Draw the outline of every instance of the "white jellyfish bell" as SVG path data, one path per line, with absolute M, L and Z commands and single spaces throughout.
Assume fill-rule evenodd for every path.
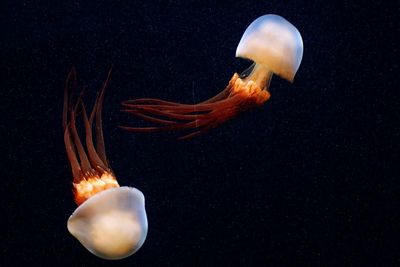
M 280 15 L 268 14 L 258 18 L 249 25 L 242 37 L 238 45 L 236 52 L 236 57 L 248 58 L 254 62 L 254 67 L 247 80 L 254 80 L 261 88 L 268 87 L 273 74 L 274 73 L 289 81 L 293 82 L 294 77 L 300 65 L 303 54 L 303 43 L 302 38 L 297 28 Z
M 144 201 L 144 196 L 139 190 L 129 187 L 119 187 L 105 190 L 91 197 L 78 207 L 70 217 L 67 224 L 69 232 L 80 241 L 83 246 L 95 255 L 105 259 L 109 259 L 113 260 L 128 257 L 137 251 L 143 244 L 146 238 L 148 227 Z

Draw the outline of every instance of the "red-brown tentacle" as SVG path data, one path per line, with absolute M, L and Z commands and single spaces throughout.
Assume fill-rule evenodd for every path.
M 164 117 L 176 120 L 191 120 L 205 116 L 202 114 L 187 114 L 183 113 L 178 110 L 169 111 L 159 110 L 155 108 L 139 107 L 137 107 L 136 110 L 132 110 L 128 111 L 129 113 L 134 114 L 138 113 L 155 115 Z
M 117 126 L 120 128 L 127 131 L 132 132 L 146 133 L 159 132 L 164 131 L 168 131 L 168 129 L 164 127 L 160 126 L 161 127 L 156 126 L 152 127 L 139 127 L 121 126 Z
M 76 73 L 75 68 L 71 68 L 69 72 L 68 73 L 65 83 L 64 89 L 64 93 L 63 112 L 62 118 L 63 130 L 65 131 L 68 121 L 68 113 L 70 101 L 68 91 L 69 86 L 70 88 L 70 84 L 72 81 L 72 87 L 76 87 Z
M 213 105 L 214 103 L 201 103 L 197 104 L 178 104 L 173 106 L 165 105 L 159 104 L 161 105 L 153 104 L 122 104 L 125 108 L 129 109 L 146 108 L 155 108 L 158 110 L 160 110 L 172 112 L 178 112 L 182 114 L 185 113 L 201 112 L 205 112 L 210 110 L 214 107 Z
M 112 71 L 112 68 L 110 68 L 106 80 L 103 85 L 103 87 L 100 93 L 97 104 L 94 108 L 96 108 L 95 122 L 96 136 L 96 149 L 99 156 L 106 166 L 109 167 L 109 163 L 107 158 L 106 156 L 104 139 L 102 127 L 102 108 L 106 89 L 108 86 L 110 79 Z
M 69 130 L 69 126 L 67 123 L 64 133 L 64 141 L 66 149 L 67 156 L 71 166 L 72 174 L 73 174 L 74 182 L 79 182 L 80 178 L 83 176 L 81 168 L 76 156 L 72 142 L 71 143 L 71 138 Z
M 89 158 L 89 160 L 93 168 L 97 170 L 97 171 L 101 173 L 108 169 L 107 168 L 107 167 L 100 158 L 97 153 L 94 147 L 92 133 L 92 126 L 88 119 L 85 107 L 83 103 L 81 102 L 82 115 L 85 127 L 86 139 L 86 146 Z
M 76 84 L 76 76 L 75 69 L 71 68 L 69 72 L 65 83 L 64 90 L 63 112 L 62 117 L 62 122 L 64 133 L 64 140 L 67 156 L 70 163 L 74 181 L 79 181 L 83 175 L 81 167 L 76 155 L 75 146 L 72 140 L 71 134 L 69 129 L 70 127 L 70 123 L 68 123 L 68 112 L 70 109 L 70 100 L 68 90 L 72 81 L 74 87 Z
M 91 171 L 92 169 L 89 160 L 87 156 L 76 129 L 76 122 L 75 118 L 76 114 L 76 109 L 70 111 L 70 127 L 73 139 L 74 144 L 77 150 L 79 155 L 82 172 L 85 174 Z
M 118 126 L 122 129 L 132 132 L 155 132 L 166 131 L 187 130 L 194 129 L 203 127 L 204 126 L 211 121 L 207 120 L 193 120 L 193 121 L 182 123 L 175 122 L 174 124 L 165 126 L 153 127 L 136 127 L 122 126 Z
M 206 119 L 197 119 L 190 122 L 185 123 L 173 126 L 165 127 L 166 128 L 167 128 L 174 131 L 177 130 L 183 130 L 198 129 L 203 127 L 209 124 L 212 120 L 208 118 Z
M 158 124 L 169 125 L 176 124 L 176 121 L 174 121 L 162 119 L 157 118 L 149 116 L 139 112 L 131 110 L 124 110 L 123 108 L 122 112 L 130 113 L 147 121 Z
M 126 100 L 121 103 L 122 105 L 127 104 L 154 104 L 175 106 L 176 105 L 180 105 L 179 103 L 168 101 L 163 100 L 159 99 L 147 98 L 140 98 L 142 99 Z
M 62 120 L 62 124 L 64 133 L 67 127 L 68 105 L 68 82 L 70 79 L 72 70 L 70 70 L 67 76 L 67 77 L 64 88 L 64 94 L 63 107 Z
M 178 140 L 185 140 L 190 139 L 194 137 L 202 134 L 215 127 L 217 125 L 210 124 L 209 126 L 202 128 L 196 131 L 180 137 L 179 136 Z

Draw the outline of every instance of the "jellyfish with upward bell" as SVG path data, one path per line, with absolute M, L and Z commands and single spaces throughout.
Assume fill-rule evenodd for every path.
M 70 233 L 88 250 L 95 255 L 104 259 L 114 260 L 128 257 L 137 251 L 143 244 L 146 238 L 148 227 L 144 196 L 142 192 L 135 188 L 126 186 L 120 187 L 106 157 L 102 126 L 102 108 L 105 90 L 108 85 L 111 69 L 102 89 L 96 99 L 92 112 L 88 118 L 82 98 L 82 92 L 75 100 L 70 90 L 76 90 L 77 84 L 75 68 L 69 72 L 66 82 L 64 92 L 63 120 L 64 140 L 66 150 L 73 174 L 73 188 L 74 198 L 78 207 L 68 219 L 67 226 Z M 76 125 L 76 119 L 79 112 L 84 126 L 86 150 L 80 139 Z M 94 121 L 96 132 L 96 148 L 93 141 L 92 125 Z
M 157 99 L 147 98 L 126 101 L 122 102 L 122 111 L 156 124 L 155 126 L 143 127 L 136 127 L 120 126 L 125 130 L 133 132 L 182 131 L 186 132 L 179 139 L 189 139 L 221 124 L 233 118 L 242 112 L 254 107 L 263 105 L 270 97 L 269 88 L 271 79 L 274 74 L 292 82 L 301 62 L 303 53 L 303 42 L 299 31 L 289 22 L 281 16 L 269 14 L 259 17 L 248 26 L 240 41 L 236 51 L 236 56 L 252 60 L 254 63 L 240 75 L 235 73 L 224 90 L 215 96 L 205 101 L 195 104 L 184 104 Z

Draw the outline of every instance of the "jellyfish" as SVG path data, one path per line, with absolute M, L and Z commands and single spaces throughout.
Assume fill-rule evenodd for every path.
M 67 224 L 68 231 L 89 251 L 100 258 L 112 260 L 121 259 L 129 256 L 136 252 L 143 244 L 146 238 L 148 227 L 144 196 L 142 192 L 135 188 L 126 186 L 120 187 L 106 157 L 102 126 L 102 108 L 105 90 L 109 82 L 111 69 L 101 91 L 97 95 L 93 109 L 88 118 L 83 100 L 83 91 L 74 101 L 70 91 L 77 88 L 76 70 L 72 68 L 67 77 L 64 92 L 63 121 L 65 147 L 72 171 L 74 200 L 78 206 L 69 218 Z M 77 114 L 81 115 L 84 126 L 85 138 L 85 148 L 80 139 L 76 125 Z M 92 127 L 93 121 L 96 132 L 96 148 L 93 141 Z
M 269 88 L 271 79 L 274 74 L 292 82 L 301 62 L 303 51 L 302 37 L 296 27 L 281 16 L 270 14 L 259 17 L 248 26 L 237 47 L 236 56 L 252 60 L 253 64 L 240 75 L 235 73 L 224 90 L 212 98 L 196 104 L 183 104 L 159 99 L 147 98 L 126 101 L 122 102 L 122 111 L 154 124 L 155 126 L 141 127 L 119 126 L 123 129 L 133 132 L 183 131 L 186 132 L 178 139 L 188 139 L 205 132 L 235 117 L 239 114 L 251 108 L 263 105 L 270 97 Z

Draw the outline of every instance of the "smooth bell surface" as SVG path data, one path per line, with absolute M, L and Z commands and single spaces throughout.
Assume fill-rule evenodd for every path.
M 143 244 L 146 238 L 148 227 L 145 205 L 144 195 L 137 189 L 129 187 L 119 187 L 105 190 L 95 195 L 87 200 L 76 209 L 69 219 L 67 225 L 69 232 L 80 241 L 82 245 L 95 255 L 104 259 L 119 259 L 127 257 L 136 252 Z
M 270 14 L 259 17 L 248 26 L 240 41 L 236 51 L 236 56 L 253 60 L 257 64 L 266 65 L 274 73 L 292 82 L 301 62 L 303 53 L 303 43 L 302 38 L 297 28 L 281 16 Z

